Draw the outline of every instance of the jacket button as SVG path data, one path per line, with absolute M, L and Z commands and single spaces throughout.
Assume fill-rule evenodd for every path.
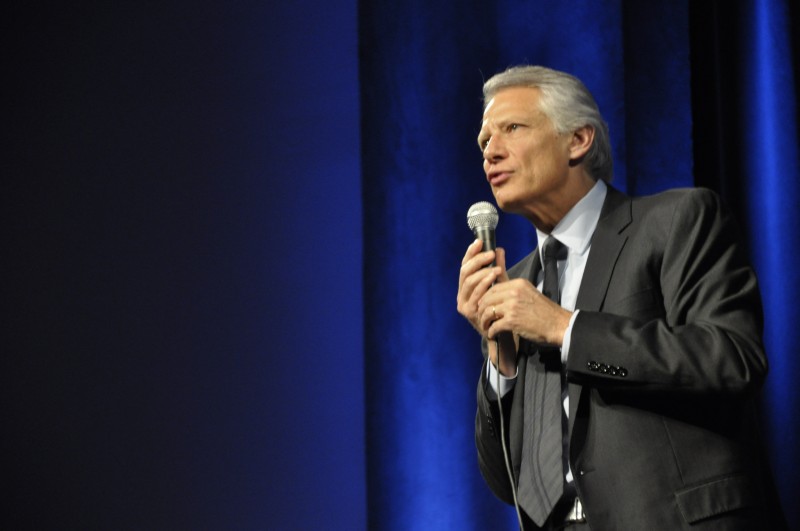
M 625 377 L 629 374 L 628 373 L 627 369 L 620 367 L 618 373 L 619 371 L 619 376 L 624 377 Z

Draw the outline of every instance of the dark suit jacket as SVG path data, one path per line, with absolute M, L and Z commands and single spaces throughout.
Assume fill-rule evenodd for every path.
M 577 301 L 578 315 L 574 324 L 566 369 L 570 403 L 569 428 L 571 469 L 591 527 L 596 530 L 780 529 L 782 519 L 761 444 L 754 402 L 768 368 L 762 344 L 762 309 L 756 279 L 736 238 L 735 230 L 714 192 L 700 189 L 675 190 L 648 197 L 630 198 L 610 187 L 596 230 Z M 512 499 L 499 440 L 497 404 L 487 398 L 485 378 L 479 383 L 476 437 L 481 472 L 495 495 L 510 503 Z M 522 404 L 525 363 L 521 363 L 515 389 L 504 399 L 513 472 L 518 478 L 522 445 Z M 509 270 L 510 277 L 530 278 L 535 252 Z M 523 343 L 519 356 L 538 356 L 535 347 Z

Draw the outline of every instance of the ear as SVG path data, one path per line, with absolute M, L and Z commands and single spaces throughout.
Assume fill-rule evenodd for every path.
M 595 131 L 593 127 L 589 125 L 586 125 L 574 131 L 570 140 L 569 151 L 570 149 L 570 161 L 574 163 L 580 162 L 593 144 Z

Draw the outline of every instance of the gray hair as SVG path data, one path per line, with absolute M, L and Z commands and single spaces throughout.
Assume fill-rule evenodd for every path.
M 538 88 L 540 92 L 539 109 L 550 119 L 559 134 L 568 133 L 588 125 L 594 129 L 594 142 L 583 159 L 588 173 L 595 179 L 601 179 L 610 182 L 613 174 L 613 160 L 608 127 L 601 115 L 593 96 L 579 79 L 569 74 L 540 66 L 517 66 L 508 69 L 490 78 L 483 86 L 484 106 L 502 89 L 512 87 L 529 87 Z

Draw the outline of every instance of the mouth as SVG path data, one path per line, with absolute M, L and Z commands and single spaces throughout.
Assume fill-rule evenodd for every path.
M 491 186 L 495 187 L 500 185 L 507 181 L 510 177 L 512 172 L 508 171 L 492 171 L 487 174 L 487 179 Z

